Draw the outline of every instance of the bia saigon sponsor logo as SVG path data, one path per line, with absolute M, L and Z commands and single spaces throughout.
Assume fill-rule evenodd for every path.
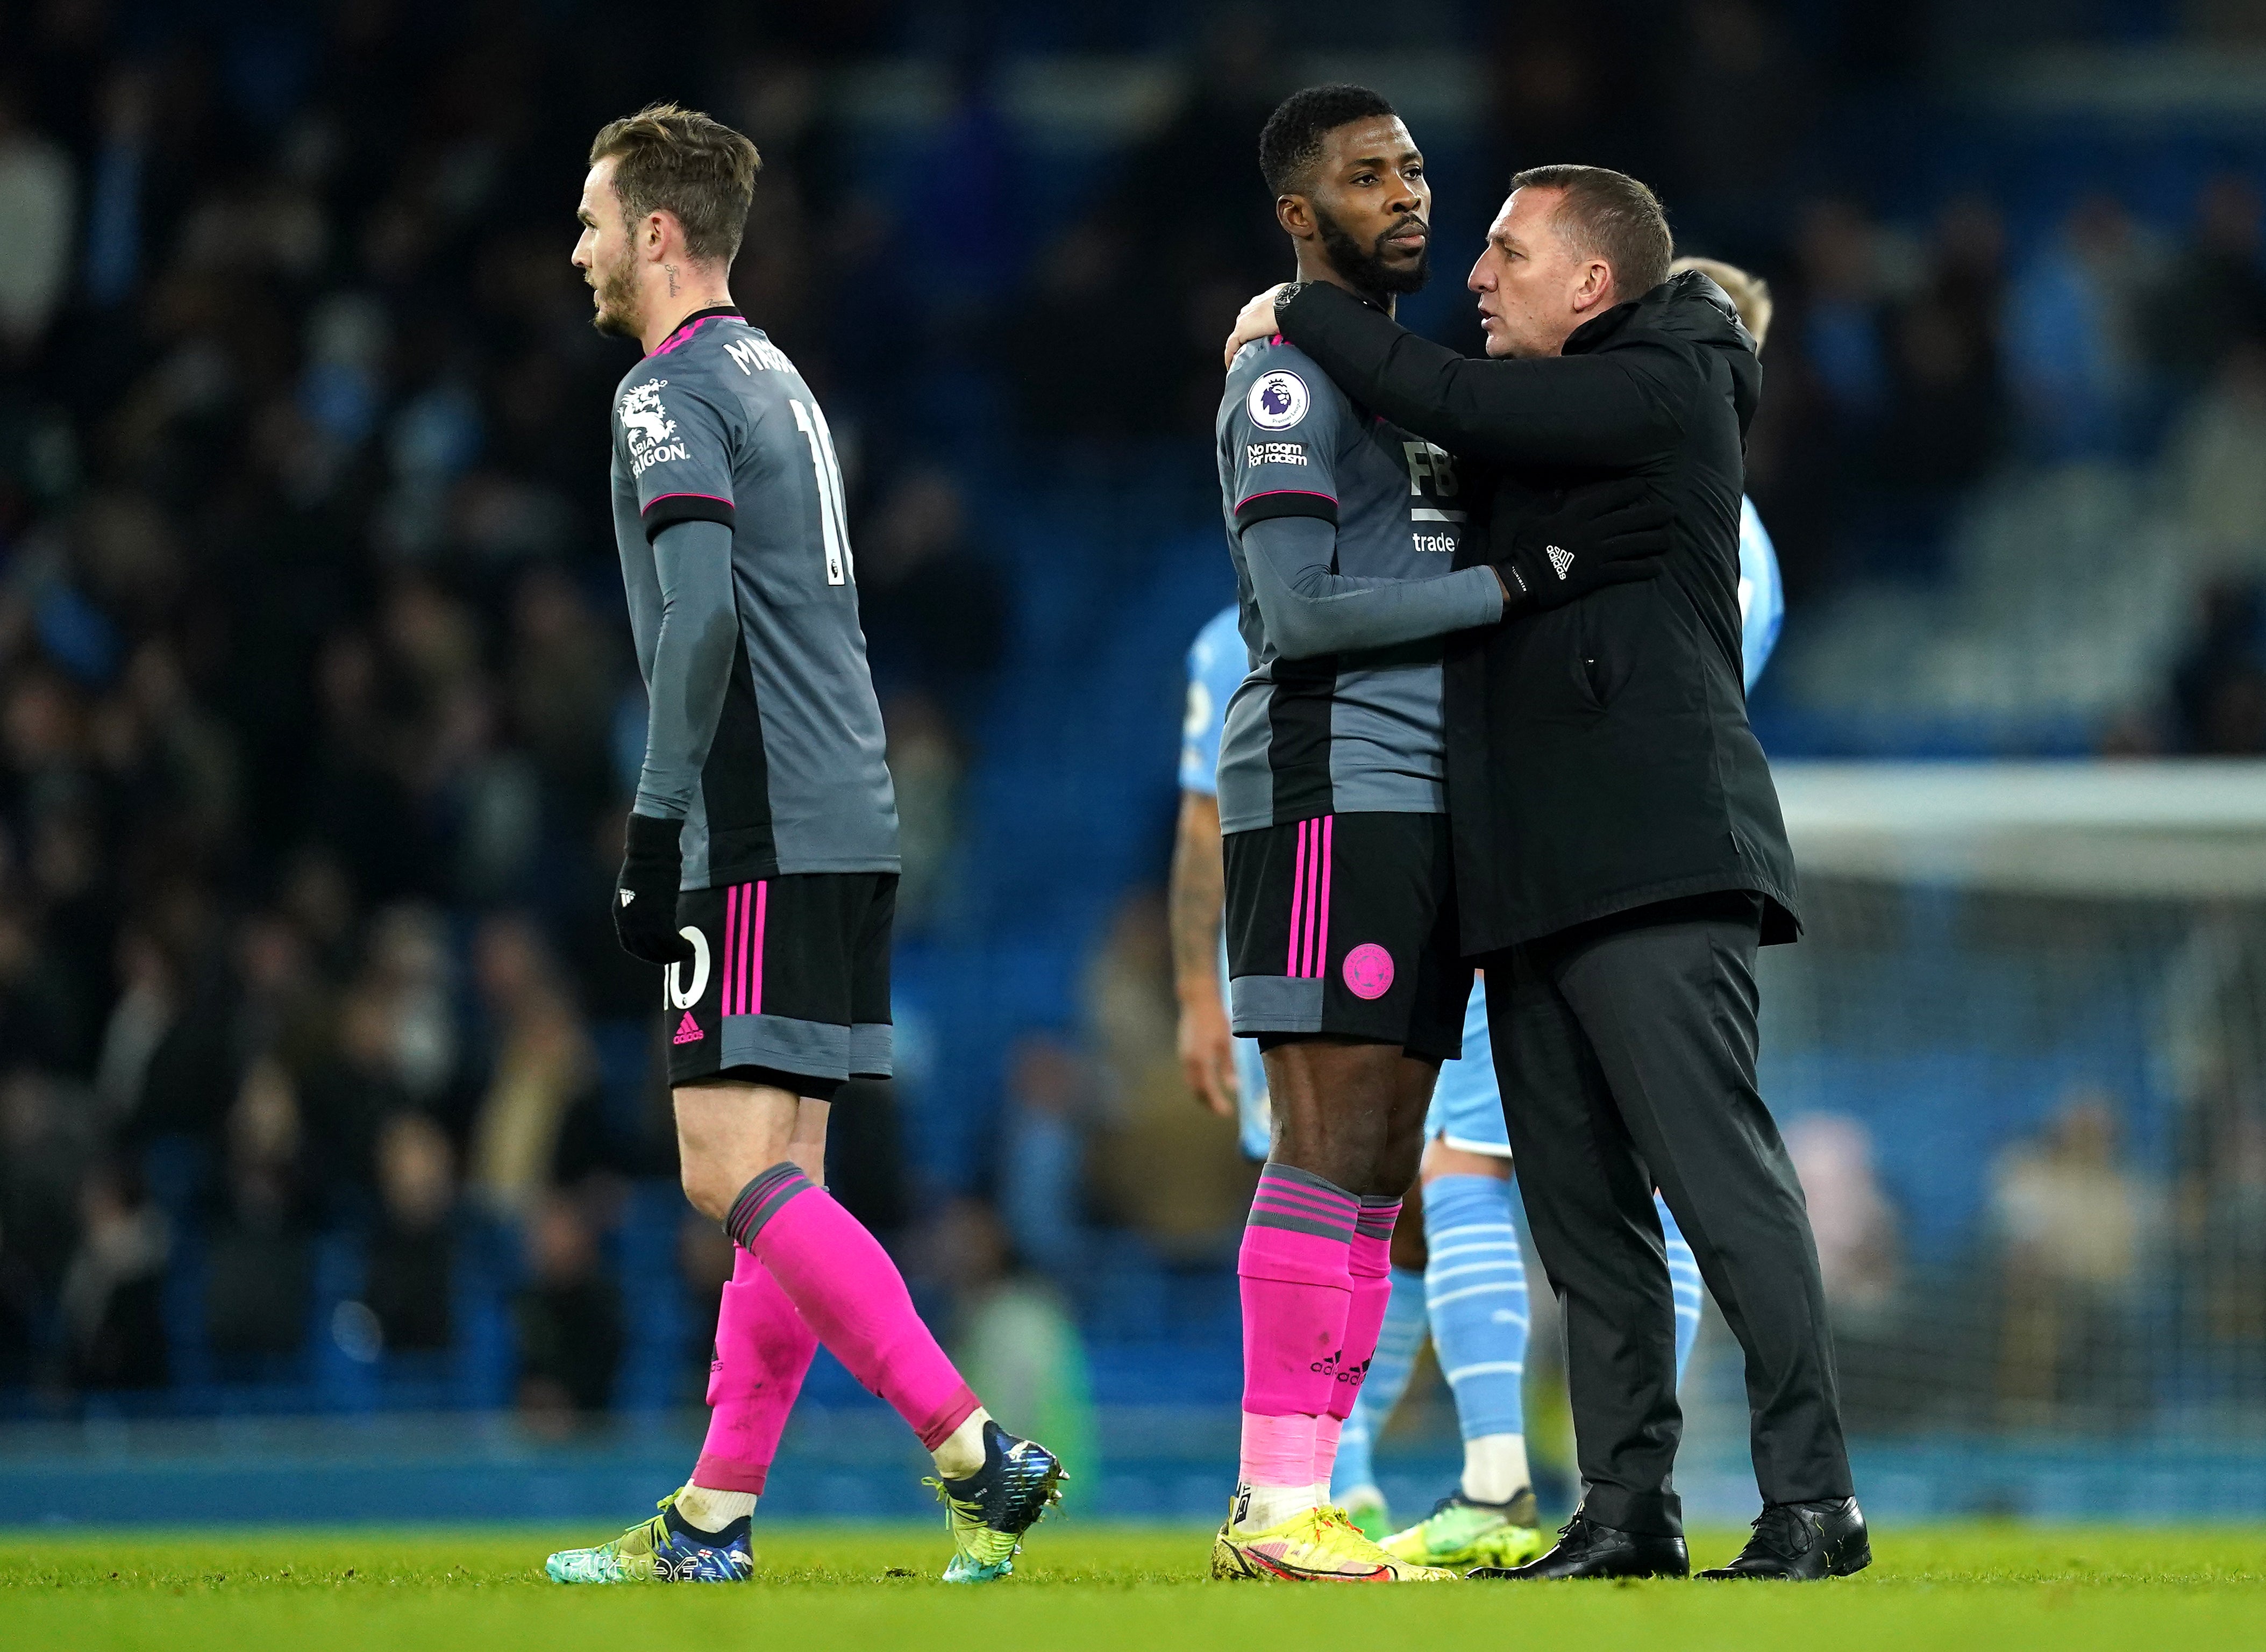
M 641 476 L 652 464 L 687 459 L 687 450 L 682 442 L 672 440 L 677 428 L 662 404 L 660 393 L 669 381 L 658 379 L 633 387 L 625 393 L 618 411 L 630 453 L 633 475 Z

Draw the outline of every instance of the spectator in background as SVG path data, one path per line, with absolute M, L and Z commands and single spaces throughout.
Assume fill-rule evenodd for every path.
M 2160 280 L 2160 255 L 2118 200 L 2097 193 L 2075 205 L 2058 234 L 2031 262 L 2009 291 L 2005 331 L 2013 389 L 2023 405 L 2030 448 L 2038 458 L 2056 462 L 2123 454 L 2137 434 L 2145 383 L 2143 345 L 2145 303 Z
M 926 469 L 909 475 L 885 500 L 858 540 L 860 614 L 876 678 L 892 693 L 909 683 L 930 692 L 965 731 L 982 708 L 983 695 L 1004 655 L 1009 615 L 1005 586 L 997 568 L 969 549 L 962 500 L 957 484 L 942 470 Z
M 239 990 L 237 1037 L 240 1049 L 271 1052 L 301 1086 L 305 1102 L 303 1076 L 318 1069 L 327 1056 L 335 1030 L 334 987 L 319 967 L 297 926 L 287 915 L 270 910 L 252 913 L 240 925 L 236 940 Z M 325 1181 L 350 1167 L 338 1164 L 332 1143 L 317 1140 L 311 1145 Z M 320 1120 L 310 1109 L 310 1135 L 320 1136 Z
M 552 817 L 566 822 L 585 822 L 612 802 L 614 789 L 608 744 L 615 696 L 625 671 L 612 630 L 596 625 L 583 592 L 560 568 L 544 564 L 522 578 L 513 600 L 514 644 L 508 690 L 512 724 L 525 742 L 552 796 Z
M 376 1155 L 379 1214 L 369 1247 L 365 1298 L 381 1328 L 385 1349 L 413 1352 L 442 1350 L 450 1343 L 456 1263 L 459 1241 L 456 1225 L 453 1151 L 446 1135 L 429 1117 L 404 1111 L 387 1119 L 377 1134 Z
M 164 1386 L 169 1372 L 168 1348 L 162 1299 L 169 1249 L 168 1227 L 135 1170 L 120 1160 L 91 1167 L 81 1183 L 78 1209 L 79 1241 L 62 1280 L 58 1300 L 67 1343 L 68 1372 L 74 1386 L 87 1389 L 145 1389 Z
M 2171 692 L 2175 749 L 2190 755 L 2247 756 L 2266 752 L 2266 623 L 2262 623 L 2262 591 L 2257 580 L 2236 577 L 2211 581 L 2201 593 L 2197 631 L 2174 672 Z
M 269 1357 L 292 1353 L 305 1342 L 312 1284 L 313 1196 L 304 1175 L 299 1103 L 289 1073 L 273 1059 L 260 1059 L 248 1067 L 227 1122 L 226 1156 L 219 1208 L 210 1226 L 204 1283 L 208 1337 L 216 1354 Z
M 150 928 L 138 924 L 122 928 L 117 942 L 115 969 L 120 990 L 104 1027 L 94 1070 L 94 1097 L 101 1126 L 106 1132 L 120 1127 L 139 1107 L 150 1063 L 179 1011 L 183 988 L 172 960 Z
M 72 163 L 60 146 L 30 129 L 22 92 L 11 85 L 0 84 L 0 369 L 26 362 L 42 340 L 61 302 L 72 259 L 75 181 Z
M 13 1234 L 4 1218 L 0 1217 L 0 1387 L 25 1387 L 44 1374 L 40 1370 L 45 1316 L 44 1308 L 48 1292 L 28 1261 L 10 1245 Z
M 1877 1183 L 1870 1134 L 1860 1121 L 1842 1115 L 1805 1112 L 1791 1119 L 1783 1130 L 1787 1146 L 1802 1185 L 1818 1248 L 1821 1270 L 1829 1306 L 1855 1317 L 1876 1316 L 1890 1305 L 1898 1282 L 1899 1247 L 1894 1211 Z
M 2226 573 L 2266 574 L 2266 465 L 2259 462 L 2266 451 L 2266 330 L 2229 339 L 2214 362 L 2209 387 L 2188 407 L 2167 444 L 2165 463 L 2177 513 L 2194 540 L 2202 566 Z
M 999 1212 L 1016 1250 L 1027 1262 L 1057 1281 L 1071 1281 L 1085 1277 L 1084 1191 L 1090 1073 L 1076 1050 L 1060 1040 L 1040 1033 L 1020 1039 L 1009 1056 L 1004 1138 L 998 1167 Z
M 2234 1393 L 2212 1396 L 2250 1406 L 2266 1400 L 2266 1108 L 2261 1108 L 2254 1075 L 2239 1073 L 2222 1051 L 2212 1052 L 2197 1099 L 2183 1120 L 2182 1164 L 2175 1218 L 2183 1263 L 2185 1308 L 2191 1329 L 2216 1353 L 2214 1376 L 2239 1384 Z
M 1136 1229 L 1166 1255 L 1189 1260 L 1232 1245 L 1240 1214 L 1246 1208 L 1258 1168 L 1237 1152 L 1235 1123 L 1190 1105 L 1177 1056 L 1177 1003 L 1171 985 L 1169 939 L 1159 891 L 1144 887 L 1124 897 L 1093 958 L 1085 985 L 1085 1032 L 1098 1061 L 1096 1187 L 1115 1220 Z
M 87 301 L 99 310 L 108 310 L 122 303 L 133 293 L 143 273 L 143 193 L 149 168 L 149 148 L 154 113 L 151 76 L 137 65 L 114 72 L 101 89 L 96 116 L 99 135 L 87 200 L 84 281 Z
M 1895 312 L 1890 324 L 1890 408 L 1882 434 L 1877 471 L 1885 482 L 1938 495 L 1973 483 L 1990 472 L 2002 457 L 2008 419 L 1999 339 L 1999 314 L 2003 302 L 2003 227 L 1993 207 L 1970 196 L 1953 202 L 1938 217 L 1923 283 Z
M 474 972 L 491 1026 L 492 1066 L 471 1124 L 467 1183 L 487 1210 L 503 1215 L 524 1215 L 542 1206 L 547 1191 L 599 1168 L 604 1163 L 602 1102 L 595 1059 L 573 1005 L 559 986 L 540 939 L 526 919 L 498 916 L 484 923 L 475 942 Z
M 1992 1208 L 2001 1246 L 1999 1263 L 2003 1297 L 1997 1389 L 2003 1415 L 2011 1422 L 2045 1423 L 2086 1410 L 2115 1412 L 2137 1400 L 2142 1374 L 2131 1367 L 2130 1311 L 2156 1219 L 2149 1192 L 2118 1163 L 2116 1120 L 2108 1098 L 2096 1091 L 2079 1090 L 2065 1101 L 2042 1136 L 2007 1150 L 1993 1170 Z
M 454 982 L 449 937 L 439 911 L 420 904 L 404 904 L 380 910 L 370 921 L 362 981 L 382 1008 L 384 1037 L 389 1064 L 413 1104 L 447 1117 L 455 1112 L 463 1061 L 462 1036 L 452 1004 Z
M 326 1174 L 334 1192 L 358 1199 L 376 1183 L 376 1139 L 387 1117 L 411 1110 L 416 1104 L 401 1077 L 387 1001 L 373 984 L 365 979 L 344 993 L 340 1001 L 335 1042 L 311 1065 L 304 1088 L 308 1111 L 321 1140 Z
M 603 1410 L 610 1398 L 622 1350 L 624 1330 L 619 1290 L 602 1269 L 597 1235 L 587 1211 L 568 1197 L 549 1194 L 534 1204 L 527 1224 L 528 1284 L 515 1298 L 513 1312 L 521 1357 L 516 1401 L 523 1418 L 544 1432 L 564 1433 L 581 1417 Z
M 77 1206 L 98 1123 L 83 1093 L 66 1096 L 56 1080 L 33 1067 L 18 1067 L 0 1080 L 0 1244 L 42 1297 L 52 1299 L 73 1251 L 77 1224 Z
M 1801 349 L 1837 414 L 1853 428 L 1868 428 L 1885 409 L 1890 389 L 1883 278 L 1877 228 L 1862 208 L 1850 200 L 1829 200 L 1811 205 L 1802 217 L 1797 240 L 1802 280 Z
M 2230 171 L 2210 179 L 2199 195 L 2192 240 L 2173 258 L 2151 301 L 2150 341 L 2160 361 L 2183 382 L 2193 384 L 2216 370 L 2238 344 L 2266 338 L 2266 266 L 2261 259 L 2261 201 L 2256 186 L 2248 178 Z
M 888 762 L 898 813 L 901 870 L 897 897 L 897 921 L 905 933 L 917 933 L 926 926 L 945 891 L 947 872 L 958 833 L 957 803 L 964 761 L 950 722 L 934 700 L 917 691 L 894 694 L 883 707 Z

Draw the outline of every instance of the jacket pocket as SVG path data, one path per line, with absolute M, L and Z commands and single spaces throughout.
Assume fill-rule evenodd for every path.
M 1598 710 L 1608 709 L 1628 680 L 1631 654 L 1626 636 L 1630 627 L 1639 617 L 1629 611 L 1632 598 L 1641 600 L 1641 586 L 1612 588 L 1595 593 L 1573 605 L 1574 674 L 1585 698 Z

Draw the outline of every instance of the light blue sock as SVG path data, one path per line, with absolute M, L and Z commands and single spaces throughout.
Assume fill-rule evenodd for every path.
M 1429 1258 L 1425 1276 L 1426 1298 L 1438 1363 L 1454 1394 L 1461 1434 L 1466 1440 L 1496 1435 L 1523 1435 L 1523 1376 L 1528 1331 L 1528 1298 L 1523 1256 L 1512 1213 L 1512 1188 L 1509 1180 L 1485 1175 L 1438 1176 L 1424 1185 L 1424 1216 Z
M 1676 1368 L 1679 1386 L 1697 1339 L 1702 1314 L 1703 1285 L 1694 1254 L 1680 1232 L 1664 1201 L 1656 1193 L 1656 1206 L 1663 1231 L 1674 1296 Z
M 1351 1414 L 1343 1423 L 1332 1481 L 1333 1496 L 1376 1484 L 1372 1457 L 1374 1442 L 1407 1389 L 1426 1328 L 1423 1275 L 1396 1266 L 1391 1270 L 1391 1292 L 1378 1346 Z

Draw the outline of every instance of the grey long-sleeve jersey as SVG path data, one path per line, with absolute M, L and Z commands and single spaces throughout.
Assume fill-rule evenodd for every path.
M 1503 614 L 1502 587 L 1491 568 L 1451 569 L 1467 521 L 1455 464 L 1447 453 L 1359 410 L 1298 350 L 1276 341 L 1246 346 L 1231 370 L 1217 426 L 1224 508 L 1239 585 L 1240 629 L 1253 667 L 1229 706 L 1217 770 L 1222 831 L 1232 833 L 1340 811 L 1443 812 L 1445 807 L 1442 664 L 1446 634 L 1495 622 Z
M 640 813 L 684 820 L 683 888 L 698 889 L 791 873 L 897 870 L 896 819 L 881 717 L 866 659 L 838 469 L 822 411 L 789 360 L 734 310 L 695 314 L 625 378 L 616 398 L 612 478 L 615 524 L 636 649 L 650 704 L 647 753 L 634 807 Z

